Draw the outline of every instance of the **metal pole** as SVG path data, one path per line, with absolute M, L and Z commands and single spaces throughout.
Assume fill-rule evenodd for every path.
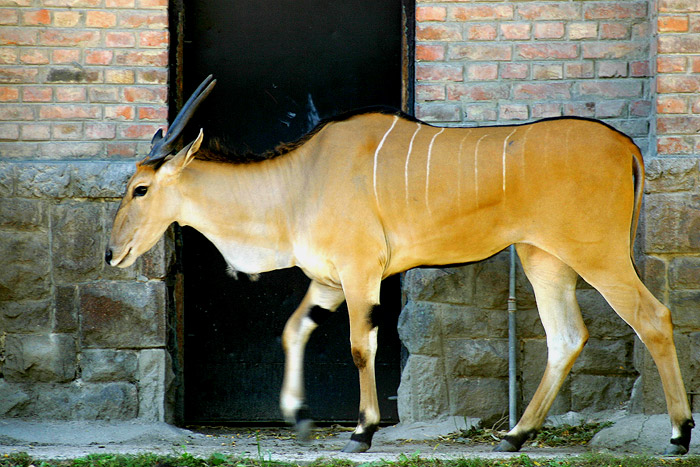
M 515 265 L 515 256 L 516 254 L 514 245 L 509 246 L 510 256 L 509 291 L 508 304 L 508 321 L 509 343 L 509 423 L 510 429 L 513 429 L 517 423 L 517 379 L 516 356 L 517 343 L 516 326 L 516 318 L 515 313 L 517 310 L 516 298 Z

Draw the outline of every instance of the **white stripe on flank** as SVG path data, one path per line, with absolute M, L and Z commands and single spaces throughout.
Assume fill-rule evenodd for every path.
M 427 160 L 426 165 L 426 176 L 425 199 L 426 205 L 429 214 L 432 214 L 429 203 L 429 188 L 430 168 L 430 164 L 432 155 L 432 151 L 433 145 L 437 137 L 445 131 L 445 128 L 442 128 L 439 132 L 435 134 L 431 140 L 429 147 Z
M 513 134 L 517 131 L 516 127 L 506 138 L 503 145 L 502 164 L 502 189 L 505 198 L 506 188 L 506 155 L 507 145 L 508 141 Z
M 478 140 L 475 146 L 474 157 L 474 177 L 475 197 L 477 209 L 479 206 L 479 197 L 478 174 L 478 151 L 479 145 L 484 138 L 488 136 L 488 134 L 485 134 Z
M 421 124 L 417 122 L 417 128 L 414 133 L 410 141 L 409 146 L 408 152 L 405 164 L 405 195 L 406 205 L 409 201 L 408 174 L 409 163 L 413 145 L 417 134 L 421 128 Z
M 458 151 L 458 178 L 457 182 L 458 194 L 457 198 L 460 211 L 462 207 L 461 198 L 461 186 L 462 168 L 462 164 L 461 160 L 462 154 L 463 144 L 466 139 L 470 134 L 472 130 L 469 130 L 463 138 L 460 143 Z
M 377 186 L 377 165 L 378 155 L 381 149 L 389 134 L 393 129 L 397 122 L 399 118 L 398 116 L 394 116 L 392 124 L 388 130 L 384 135 L 376 149 L 374 156 L 373 179 L 373 184 L 375 199 L 378 205 L 379 204 Z

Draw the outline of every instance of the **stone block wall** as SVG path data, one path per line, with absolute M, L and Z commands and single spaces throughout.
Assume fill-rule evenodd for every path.
M 647 168 L 645 200 L 636 248 L 644 279 L 653 293 L 672 308 L 679 356 L 688 392 L 700 392 L 700 355 L 697 351 L 700 337 L 700 237 L 699 210 L 700 184 L 699 105 L 700 9 L 698 2 L 682 0 L 640 1 L 549 1 L 463 2 L 418 0 L 416 15 L 416 116 L 443 126 L 518 123 L 542 118 L 572 115 L 602 119 L 633 137 L 644 153 Z M 507 415 L 507 307 L 508 269 L 507 252 L 485 262 L 456 269 L 410 270 L 404 277 L 406 303 L 400 319 L 400 334 L 410 353 L 399 392 L 399 413 L 403 421 L 425 420 L 446 415 L 481 417 L 490 424 Z M 621 409 L 654 413 L 666 411 L 658 373 L 646 349 L 597 292 L 581 281 L 576 293 L 591 337 L 549 413 Z M 546 345 L 529 284 L 520 268 L 518 272 L 518 351 L 520 406 L 521 412 L 538 385 L 546 360 Z M 692 397 L 694 409 L 700 408 L 700 398 Z
M 121 271 L 106 266 L 103 259 L 112 219 L 137 155 L 146 153 L 153 131 L 167 123 L 168 65 L 168 23 L 167 0 L 0 0 L 0 257 L 0 416 L 70 419 L 131 419 L 166 420 L 170 415 L 166 399 L 172 373 L 167 350 L 166 281 L 172 255 L 171 241 L 164 240 L 134 267 Z

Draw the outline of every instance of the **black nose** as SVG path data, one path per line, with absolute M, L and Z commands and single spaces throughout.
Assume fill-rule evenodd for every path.
M 111 249 L 107 249 L 105 255 L 105 260 L 108 264 L 111 262 L 113 255 L 113 253 Z

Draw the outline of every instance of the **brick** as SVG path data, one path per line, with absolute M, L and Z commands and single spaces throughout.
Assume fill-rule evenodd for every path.
M 695 57 L 691 58 L 691 69 L 693 73 L 700 73 L 700 57 Z
M 641 96 L 643 88 L 641 80 L 621 80 L 609 81 L 594 81 L 582 82 L 578 84 L 578 92 L 581 96 L 610 98 L 631 97 Z
M 657 92 L 662 93 L 695 93 L 700 92 L 700 76 L 684 75 L 662 75 L 657 78 Z
M 166 8 L 168 5 L 168 0 L 139 0 L 139 7 L 142 8 Z
M 598 61 L 598 77 L 602 78 L 627 77 L 627 62 L 613 61 Z
M 448 14 L 449 21 L 499 20 L 509 19 L 513 18 L 514 12 L 512 5 L 483 5 L 475 4 L 455 7 L 451 7 Z
M 22 28 L 4 27 L 0 29 L 0 46 L 17 45 L 35 45 L 37 41 L 37 34 L 36 30 Z
M 660 35 L 658 39 L 658 53 L 662 54 L 667 53 L 671 54 L 680 53 L 688 54 L 691 53 L 700 53 L 700 35 L 692 34 L 687 34 L 685 35 Z
M 167 105 L 162 107 L 139 107 L 138 112 L 138 120 L 150 120 L 167 121 L 168 115 L 168 109 Z
M 496 83 L 490 83 L 486 84 L 448 84 L 447 87 L 448 100 L 454 100 L 467 99 L 471 101 L 492 101 L 498 99 L 504 99 L 509 96 L 510 86 L 506 84 Z
M 11 141 L 19 139 L 19 125 L 17 124 L 0 123 L 0 141 Z
M 44 124 L 29 124 L 21 126 L 21 140 L 46 140 L 50 139 L 50 125 Z
M 496 40 L 498 33 L 495 25 L 487 24 L 478 24 L 476 25 L 471 25 L 466 28 L 468 40 Z
M 513 90 L 513 98 L 518 99 L 538 100 L 549 99 L 571 99 L 571 91 L 569 83 L 519 83 L 514 85 Z
M 504 39 L 509 40 L 526 40 L 530 38 L 531 30 L 531 23 L 503 23 L 499 26 Z
M 416 44 L 415 51 L 415 56 L 416 60 L 421 61 L 441 61 L 445 59 L 445 49 L 444 45 L 438 45 Z
M 562 115 L 561 104 L 555 103 L 533 103 L 531 107 L 532 113 L 532 118 L 543 118 L 558 117 Z
M 644 43 L 632 42 L 617 42 L 607 41 L 609 42 L 587 43 L 582 44 L 582 53 L 584 59 L 639 59 L 648 56 L 648 45 Z
M 24 68 L 4 67 L 0 67 L 0 83 L 30 83 L 35 82 L 38 74 L 38 69 L 34 68 Z
M 508 44 L 503 44 L 496 43 L 492 44 L 477 44 L 455 45 L 449 48 L 448 53 L 448 58 L 455 60 L 462 60 L 467 59 L 471 60 L 504 61 L 511 60 L 512 56 L 512 47 Z
M 501 66 L 501 70 L 500 75 L 502 79 L 527 79 L 529 75 L 529 65 L 524 63 L 502 63 Z
M 48 105 L 40 107 L 39 112 L 40 118 L 53 120 L 74 119 L 95 119 L 100 118 L 101 112 L 100 106 L 80 105 Z
M 108 32 L 105 36 L 105 45 L 108 47 L 134 47 L 136 44 L 136 40 L 134 34 L 129 32 Z
M 20 100 L 19 99 L 19 89 L 16 87 L 12 87 L 0 86 L 0 102 L 16 101 Z
M 566 3 L 540 4 L 519 4 L 517 9 L 521 18 L 540 21 L 545 20 L 573 20 L 580 19 L 581 11 L 579 5 Z
M 476 64 L 472 65 L 467 65 L 467 75 L 470 80 L 474 80 L 478 81 L 483 80 L 494 80 L 498 78 L 498 64 Z
M 133 158 L 136 154 L 136 144 L 129 142 L 107 142 L 107 155 L 110 157 L 118 157 Z
M 418 24 L 416 31 L 416 41 L 458 41 L 462 40 L 462 33 L 461 29 L 458 25 L 450 24 Z
M 601 39 L 628 39 L 630 35 L 630 30 L 627 24 L 621 23 L 600 23 L 600 31 Z
M 495 104 L 489 104 L 471 104 L 465 106 L 465 112 L 466 116 L 465 119 L 471 122 L 491 122 L 497 120 L 497 108 Z
M 39 32 L 39 44 L 47 46 L 71 46 L 75 47 L 82 46 L 95 46 L 99 44 L 100 36 L 98 31 L 79 31 L 57 30 L 47 30 Z
M 135 115 L 135 111 L 133 106 L 121 105 L 117 106 L 106 106 L 104 110 L 105 112 L 105 119 L 109 120 L 113 120 L 128 121 L 133 120 Z
M 24 87 L 22 91 L 23 101 L 28 102 L 50 102 L 52 99 L 53 89 L 50 87 Z
M 159 12 L 145 13 L 119 12 L 119 26 L 123 28 L 135 28 L 142 29 L 146 28 L 151 29 L 164 29 L 168 27 L 168 21 L 167 14 Z
M 558 80 L 563 78 L 563 64 L 533 64 L 533 78 L 537 80 Z
M 81 8 L 92 8 L 99 7 L 102 0 L 42 0 L 43 6 L 56 7 Z
M 456 122 L 461 121 L 461 111 L 459 105 L 424 105 L 418 104 L 416 107 L 416 117 L 422 120 L 430 122 Z
M 89 94 L 90 101 L 94 103 L 116 103 L 121 101 L 120 96 L 120 88 L 113 86 L 107 86 L 105 87 L 95 87 L 90 89 Z
M 127 125 L 121 125 L 118 129 L 118 137 L 121 139 L 146 139 L 150 140 L 155 132 L 161 127 L 160 125 L 148 124 L 129 124 Z
M 105 6 L 108 8 L 134 8 L 135 6 L 135 0 L 106 0 Z
M 110 28 L 116 25 L 117 21 L 117 17 L 115 13 L 103 11 L 87 11 L 86 15 L 85 24 L 87 27 L 104 28 Z
M 18 58 L 18 54 L 16 49 L 4 48 L 0 48 L 0 64 L 15 64 Z
M 687 67 L 687 61 L 686 57 L 676 56 L 657 56 L 657 71 L 660 73 L 681 73 L 686 71 Z
M 83 129 L 83 125 L 80 123 L 59 123 L 52 125 L 52 135 L 54 139 L 63 140 L 80 140 L 84 139 Z
M 111 68 L 106 70 L 105 71 L 105 82 L 111 84 L 132 84 L 135 82 L 134 71 L 127 69 L 117 69 Z
M 598 31 L 598 24 L 591 22 L 576 22 L 568 24 L 569 35 L 569 39 L 574 40 L 596 38 Z
M 128 87 L 123 90 L 125 102 L 142 102 L 149 103 L 154 102 L 159 103 L 163 103 L 167 102 L 167 87 Z
M 23 23 L 24 25 L 31 26 L 49 25 L 51 22 L 51 16 L 49 10 L 41 9 L 42 10 L 27 11 L 22 13 Z
M 567 116 L 586 117 L 595 117 L 595 102 L 568 102 L 563 105 L 563 115 Z
M 688 103 L 686 99 L 681 97 L 675 96 L 669 96 L 659 95 L 657 98 L 657 112 L 661 114 L 682 114 L 687 113 L 688 107 Z
M 657 118 L 657 131 L 661 134 L 683 134 L 694 135 L 700 132 L 700 116 L 677 116 L 671 117 L 661 116 Z
M 91 140 L 114 139 L 116 136 L 116 125 L 111 123 L 87 123 L 85 126 L 85 137 Z
M 660 154 L 693 154 L 693 146 L 692 141 L 682 137 L 677 137 L 659 136 L 657 139 L 657 152 Z
M 523 104 L 502 104 L 499 108 L 499 120 L 527 120 L 529 117 L 528 106 Z
M 22 50 L 19 58 L 21 63 L 26 64 L 34 65 L 49 64 L 49 50 L 35 49 L 30 48 Z
M 659 32 L 687 32 L 689 29 L 689 20 L 688 16 L 660 16 L 657 20 L 657 27 Z
M 53 25 L 57 27 L 66 27 L 70 28 L 74 27 L 78 25 L 82 17 L 82 13 L 75 11 L 54 11 L 53 16 L 54 16 Z
M 26 105 L 11 105 L 3 104 L 3 120 L 8 121 L 29 121 L 34 120 L 34 114 L 31 107 Z
M 168 84 L 168 71 L 161 69 L 148 69 L 144 70 L 140 69 L 137 72 L 137 78 L 135 82 L 145 84 Z
M 52 50 L 52 59 L 53 63 L 58 64 L 65 64 L 80 61 L 80 50 L 72 49 L 58 49 L 56 50 Z
M 535 24 L 535 39 L 558 39 L 563 37 L 565 32 L 565 27 L 563 22 L 540 22 Z
M 446 99 L 446 91 L 444 86 L 440 85 L 427 85 L 424 84 L 416 86 L 416 99 L 421 102 L 428 101 L 441 101 Z
M 109 65 L 112 61 L 114 56 L 113 51 L 109 50 L 86 50 L 85 53 L 85 63 L 89 65 Z
M 0 25 L 17 25 L 19 22 L 19 11 L 15 9 L 6 8 L 2 8 L 0 11 Z
M 416 81 L 463 81 L 463 68 L 461 65 L 445 64 L 418 64 L 416 67 Z
M 612 19 L 617 20 L 629 18 L 645 18 L 647 14 L 647 2 L 616 2 L 594 3 L 585 5 L 584 10 L 584 17 L 587 19 Z
M 644 60 L 642 61 L 638 61 L 630 62 L 629 69 L 629 75 L 632 77 L 646 77 L 651 76 L 651 67 L 649 61 Z
M 144 51 L 142 52 L 120 51 L 115 52 L 116 58 L 116 63 L 119 65 L 136 66 L 152 66 L 163 67 L 168 65 L 168 51 Z
M 44 81 L 51 83 L 73 83 L 84 82 L 93 83 L 101 81 L 101 75 L 99 71 L 85 68 L 73 62 L 72 66 L 52 67 L 48 68 L 48 72 Z
M 596 118 L 604 119 L 607 118 L 615 118 L 626 117 L 627 107 L 627 101 L 602 101 L 596 103 L 595 114 Z
M 573 59 L 578 57 L 578 46 L 575 44 L 541 44 L 516 44 L 516 55 L 525 59 L 538 59 L 542 60 L 555 59 Z
M 696 13 L 700 11 L 700 7 L 698 5 L 696 0 L 658 0 L 658 11 L 664 13 Z
M 652 104 L 649 100 L 640 100 L 638 101 L 633 101 L 630 105 L 630 115 L 632 116 L 647 117 L 651 114 Z
M 169 45 L 169 35 L 168 31 L 145 31 L 139 33 L 139 47 L 149 47 L 164 48 Z
M 447 14 L 447 10 L 445 7 L 429 6 L 420 6 L 416 8 L 416 21 L 420 22 L 431 21 L 445 21 Z

